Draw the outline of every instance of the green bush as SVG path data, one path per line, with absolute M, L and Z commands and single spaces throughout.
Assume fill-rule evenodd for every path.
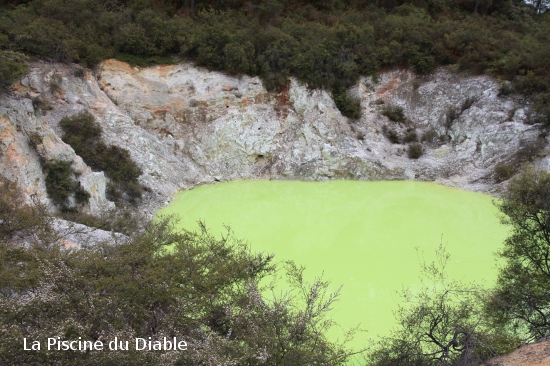
M 407 153 L 409 158 L 412 159 L 417 159 L 421 157 L 423 153 L 423 149 L 421 144 L 417 143 L 413 143 L 408 146 L 408 148 Z
M 367 366 L 451 366 L 478 365 L 482 361 L 503 353 L 510 352 L 521 343 L 520 340 L 508 333 L 507 329 L 499 327 L 495 328 L 485 310 L 485 301 L 483 296 L 486 290 L 477 285 L 461 283 L 450 278 L 446 272 L 450 256 L 440 244 L 436 259 L 431 263 L 422 262 L 420 284 L 414 291 L 404 289 L 397 313 L 397 327 L 391 331 L 391 335 L 380 339 L 367 352 Z
M 386 106 L 382 108 L 382 115 L 386 116 L 387 117 L 392 121 L 400 123 L 405 122 L 405 117 L 404 112 L 402 107 L 398 106 Z
M 23 55 L 19 53 L 8 51 L 4 51 L 0 50 L 0 93 L 4 92 L 4 91 L 10 87 L 17 78 L 27 72 L 26 63 L 27 58 Z
M 494 173 L 496 182 L 499 183 L 503 182 L 509 179 L 518 172 L 517 168 L 515 163 L 507 163 L 501 162 L 496 165 L 494 169 Z
M 418 136 L 416 130 L 410 128 L 408 129 L 407 129 L 406 133 L 403 139 L 404 142 L 407 143 L 411 142 L 415 142 L 418 140 Z
M 550 24 L 546 16 L 529 13 L 528 6 L 520 2 L 482 1 L 474 15 L 471 1 L 418 1 L 410 3 L 376 1 L 372 3 L 356 0 L 320 2 L 302 1 L 295 2 L 267 0 L 202 1 L 190 6 L 190 2 L 141 0 L 123 1 L 81 0 L 52 0 L 44 1 L 32 0 L 0 12 L 0 50 L 4 55 L 15 50 L 44 58 L 77 62 L 90 67 L 113 55 L 132 64 L 173 63 L 173 56 L 189 58 L 204 66 L 234 74 L 246 73 L 260 76 L 269 91 L 287 86 L 289 76 L 294 76 L 312 88 L 322 88 L 333 93 L 337 105 L 345 116 L 356 118 L 359 110 L 357 103 L 345 97 L 345 91 L 358 82 L 360 76 L 372 75 L 384 68 L 409 67 L 421 74 L 432 72 L 439 65 L 454 64 L 461 70 L 477 73 L 490 72 L 503 79 L 512 91 L 534 98 L 537 110 L 536 121 L 549 121 L 547 102 L 537 100 L 550 90 L 549 42 Z M 3 63 L 0 56 L 0 88 L 4 89 L 22 72 L 21 63 L 9 61 Z
M 390 128 L 389 128 L 385 125 L 384 124 L 382 131 L 383 133 L 388 139 L 391 143 L 396 144 L 400 143 L 400 139 L 398 133 L 394 130 Z
M 337 107 L 343 115 L 347 117 L 352 120 L 358 119 L 361 114 L 361 108 L 360 101 L 356 98 L 349 96 L 345 91 L 338 94 L 333 95 L 334 101 Z
M 505 240 L 503 248 L 498 254 L 504 262 L 499 269 L 499 274 L 490 309 L 496 322 L 495 326 L 516 331 L 523 339 L 534 340 L 550 335 L 550 269 L 548 265 L 550 257 L 550 238 L 548 234 L 550 230 L 550 173 L 527 166 L 519 175 L 512 179 L 500 202 L 497 203 L 499 210 L 506 215 L 502 221 L 510 227 L 509 237 Z
M 82 112 L 71 117 L 65 117 L 58 123 L 63 132 L 62 139 L 74 149 L 77 155 L 81 156 L 85 163 L 91 167 L 94 171 L 104 171 L 106 175 L 111 181 L 107 190 L 108 198 L 118 202 L 125 200 L 131 203 L 135 204 L 141 199 L 143 188 L 139 183 L 138 179 L 142 172 L 140 168 L 133 162 L 128 151 L 122 148 L 115 146 L 107 146 L 101 138 L 102 130 L 100 126 L 89 112 Z
M 16 183 L 0 176 L 0 242 L 13 237 L 17 234 L 29 235 L 33 233 L 36 227 L 42 225 L 45 219 L 39 212 L 38 207 L 26 205 L 23 197 L 23 193 Z
M 45 183 L 48 195 L 53 202 L 63 211 L 70 211 L 76 208 L 70 203 L 69 198 L 74 197 L 77 207 L 87 203 L 90 197 L 89 193 L 83 189 L 79 182 L 75 180 L 77 173 L 71 168 L 72 162 L 57 160 L 43 162 L 43 169 L 46 175 Z
M 337 299 L 338 293 L 329 293 L 329 282 L 321 278 L 306 283 L 303 269 L 291 263 L 285 265 L 286 276 L 279 276 L 271 254 L 252 253 L 248 245 L 229 234 L 214 235 L 202 225 L 195 231 L 176 230 L 174 220 L 162 218 L 142 225 L 142 230 L 137 230 L 130 219 L 126 223 L 126 231 L 134 233 L 122 240 L 110 239 L 92 246 L 83 245 L 79 250 L 62 250 L 62 243 L 54 239 L 46 243 L 39 241 L 23 246 L 0 240 L 0 291 L 2 302 L 0 336 L 5 342 L 0 343 L 0 364 L 13 366 L 34 365 L 151 365 L 156 366 L 229 364 L 244 365 L 344 365 L 352 352 L 340 342 L 330 340 L 327 334 L 332 323 L 329 312 Z M 67 340 L 102 341 L 105 347 L 103 352 L 21 352 L 22 338 L 40 340 L 57 334 Z M 108 342 L 115 339 L 132 342 L 136 336 L 154 340 L 175 337 L 188 343 L 189 350 L 180 352 L 142 352 L 131 347 L 126 351 L 105 351 Z M 260 283 L 270 283 L 287 278 L 281 285 L 289 292 L 281 297 L 264 296 Z M 54 232 L 53 237 L 62 237 L 61 233 Z
M 35 111 L 36 112 L 40 112 L 38 113 L 43 114 L 47 111 L 52 110 L 52 108 L 51 104 L 44 100 L 38 97 L 34 97 L 33 99 L 32 97 L 32 105 Z
M 432 128 L 422 133 L 420 141 L 423 142 L 432 143 L 437 141 L 439 137 L 438 136 L 437 132 L 433 129 Z

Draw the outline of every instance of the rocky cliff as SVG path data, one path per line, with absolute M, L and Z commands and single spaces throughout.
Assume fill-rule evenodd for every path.
M 407 70 L 395 70 L 381 73 L 378 78 L 363 78 L 350 92 L 361 101 L 362 117 L 353 122 L 341 115 L 329 94 L 321 90 L 312 90 L 292 79 L 287 88 L 278 92 L 266 92 L 260 79 L 246 76 L 234 77 L 196 67 L 188 63 L 139 69 L 111 59 L 93 71 L 81 71 L 77 65 L 39 62 L 33 64 L 29 73 L 14 85 L 11 92 L 0 98 L 0 174 L 18 182 L 28 196 L 49 203 L 38 156 L 72 162 L 82 186 L 92 195 L 87 210 L 93 213 L 113 206 L 105 197 L 106 178 L 102 172 L 94 172 L 62 141 L 58 123 L 61 118 L 86 110 L 93 114 L 102 127 L 104 141 L 127 149 L 143 171 L 140 183 L 151 188 L 142 207 L 152 213 L 179 190 L 201 184 L 240 179 L 300 179 L 304 180 L 355 179 L 367 180 L 404 179 L 426 180 L 477 191 L 494 192 L 498 189 L 493 171 L 497 164 L 516 160 L 524 147 L 547 142 L 538 125 L 528 125 L 529 105 L 513 97 L 498 97 L 499 82 L 487 76 L 463 76 L 442 68 L 432 75 L 420 77 Z M 422 143 L 423 155 L 417 159 L 408 158 L 406 141 L 416 137 Z M 398 123 L 384 116 L 384 110 L 401 107 L 405 118 Z M 537 163 L 550 170 L 550 158 L 544 157 Z M 32 136 L 40 136 L 39 144 L 32 147 Z

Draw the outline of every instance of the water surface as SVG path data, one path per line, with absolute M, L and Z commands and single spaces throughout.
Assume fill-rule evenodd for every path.
M 341 298 L 331 314 L 345 329 L 360 323 L 368 332 L 357 335 L 354 345 L 362 345 L 378 335 L 387 335 L 394 322 L 393 313 L 400 299 L 398 292 L 404 287 L 417 286 L 419 273 L 418 248 L 428 260 L 434 257 L 434 251 L 442 241 L 451 255 L 449 272 L 453 278 L 490 284 L 496 279 L 494 253 L 500 246 L 506 234 L 505 228 L 499 224 L 498 213 L 489 196 L 428 183 L 396 181 L 374 182 L 344 181 L 315 182 L 277 181 L 240 181 L 200 187 L 179 193 L 170 205 L 158 212 L 162 214 L 178 213 L 184 228 L 197 229 L 197 220 L 204 220 L 214 233 L 222 233 L 224 224 L 229 225 L 237 237 L 245 238 L 254 250 L 274 253 L 279 261 L 290 259 L 304 266 L 312 277 L 324 273 L 324 277 L 331 280 L 334 289 L 343 284 Z

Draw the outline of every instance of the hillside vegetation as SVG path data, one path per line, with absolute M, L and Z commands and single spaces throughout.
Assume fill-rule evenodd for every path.
M 548 124 L 550 116 L 550 14 L 545 12 L 547 3 L 542 0 L 529 5 L 517 0 L 439 0 L 388 0 L 384 1 L 344 0 L 320 1 L 263 0 L 245 1 L 108 0 L 10 0 L 0 11 L 0 87 L 6 88 L 22 71 L 20 64 L 21 53 L 35 57 L 80 63 L 90 68 L 106 58 L 113 57 L 139 65 L 173 62 L 174 57 L 192 59 L 200 65 L 234 74 L 244 73 L 261 77 L 268 89 L 285 89 L 288 76 L 295 76 L 313 88 L 321 87 L 331 91 L 340 110 L 351 119 L 359 116 L 359 103 L 346 94 L 346 89 L 355 83 L 360 75 L 374 75 L 381 69 L 391 67 L 410 67 L 420 74 L 432 72 L 436 66 L 453 64 L 459 70 L 477 73 L 492 73 L 503 80 L 501 93 L 506 94 L 516 92 L 531 98 L 536 106 L 532 121 Z
M 269 292 L 269 286 L 260 287 L 260 282 L 269 284 L 277 272 L 272 255 L 251 253 L 248 245 L 233 237 L 229 231 L 217 239 L 202 224 L 196 232 L 175 230 L 174 218 L 165 218 L 150 222 L 118 212 L 102 219 L 104 227 L 110 226 L 120 233 L 93 245 L 82 241 L 78 251 L 66 248 L 68 234 L 78 232 L 78 228 L 73 226 L 60 230 L 53 219 L 42 206 L 26 206 L 16 184 L 2 179 L 0 183 L 0 316 L 0 365 L 309 365 L 335 365 L 344 363 L 350 352 L 343 344 L 330 341 L 325 332 L 333 325 L 327 314 L 339 294 L 327 292 L 328 283 L 320 277 L 309 284 L 304 280 L 303 269 L 291 263 L 284 264 L 290 292 L 268 297 L 261 295 Z M 187 342 L 188 350 L 179 352 L 151 352 L 136 350 L 132 343 L 136 337 L 155 340 L 176 337 Z M 102 341 L 105 345 L 105 350 L 89 352 L 46 350 L 46 338 L 57 338 L 63 340 Z M 116 337 L 133 345 L 127 351 L 109 351 L 106 345 Z M 42 343 L 41 351 L 22 351 L 24 337 L 30 346 L 35 340 Z

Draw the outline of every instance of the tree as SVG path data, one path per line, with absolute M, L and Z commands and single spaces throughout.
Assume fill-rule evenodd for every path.
M 450 365 L 457 366 L 476 365 L 480 361 L 509 350 L 514 344 L 512 339 L 498 330 L 491 329 L 483 310 L 482 288 L 475 285 L 466 285 L 448 278 L 445 271 L 450 256 L 441 245 L 437 251 L 437 260 L 431 264 L 421 263 L 421 287 L 417 290 L 405 290 L 402 296 L 402 303 L 397 312 L 398 328 L 393 331 L 391 336 L 382 338 L 373 348 L 367 358 L 367 366 L 445 366 Z
M 53 232 L 47 237 L 35 234 L 48 227 L 48 221 L 29 222 L 20 218 L 28 212 L 16 212 L 24 207 L 13 184 L 7 182 L 0 186 L 0 263 L 0 336 L 5 342 L 0 342 L 0 365 L 54 365 L 202 365 L 225 364 L 256 365 L 337 365 L 345 363 L 349 351 L 344 347 L 327 339 L 326 332 L 331 323 L 327 313 L 338 296 L 327 292 L 328 282 L 318 279 L 309 285 L 303 278 L 303 269 L 292 264 L 288 265 L 290 292 L 270 299 L 260 284 L 276 273 L 272 255 L 251 253 L 244 241 L 235 239 L 229 231 L 220 238 L 213 236 L 202 223 L 198 231 L 177 230 L 173 218 L 160 218 L 127 236 L 114 235 L 110 240 L 69 251 L 63 247 L 63 236 Z M 175 337 L 187 341 L 188 351 L 148 352 L 130 348 L 126 351 L 47 351 L 31 352 L 22 350 L 23 338 L 42 341 L 43 347 L 50 336 L 66 340 L 101 341 L 106 345 L 116 337 L 120 340 L 133 342 L 136 337 L 158 339 Z M 28 234 L 23 242 L 14 240 L 20 231 Z M 131 232 L 135 228 L 131 219 L 123 232 Z
M 512 180 L 498 207 L 505 216 L 502 221 L 511 227 L 511 233 L 504 243 L 504 249 L 499 253 L 505 262 L 499 273 L 497 285 L 492 303 L 492 308 L 501 324 L 511 325 L 529 341 L 550 334 L 550 173 L 528 166 L 522 173 Z

